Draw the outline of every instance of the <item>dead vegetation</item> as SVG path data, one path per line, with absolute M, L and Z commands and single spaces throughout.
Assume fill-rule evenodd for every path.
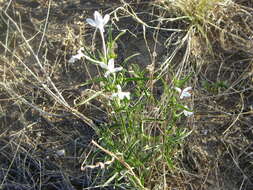
M 104 161 L 105 152 L 101 152 L 91 142 L 100 138 L 98 128 L 108 121 L 106 110 L 102 105 L 103 100 L 94 99 L 85 105 L 75 107 L 76 103 L 88 98 L 99 88 L 95 83 L 89 82 L 99 71 L 96 66 L 80 62 L 69 64 L 68 60 L 82 45 L 92 50 L 101 45 L 95 38 L 93 32 L 85 23 L 85 18 L 93 14 L 93 10 L 102 10 L 107 13 L 111 13 L 113 32 L 126 30 L 127 32 L 118 43 L 115 51 L 118 55 L 117 59 L 121 60 L 136 53 L 141 53 L 131 61 L 138 64 L 142 68 L 152 65 L 163 75 L 175 73 L 177 77 L 191 75 L 190 83 L 194 88 L 194 98 L 190 101 L 194 106 L 194 118 L 185 121 L 190 133 L 179 147 L 174 162 L 174 168 L 160 175 L 155 173 L 147 186 L 151 189 L 232 190 L 253 190 L 252 156 L 253 134 L 252 128 L 253 120 L 252 60 L 253 50 L 253 4 L 249 1 L 224 1 L 220 0 L 204 1 L 177 0 L 173 1 L 123 1 L 56 1 L 38 1 L 7 1 L 2 3 L 0 26 L 0 70 L 2 78 L 0 85 L 0 164 L 0 188 L 5 189 L 71 190 L 82 189 L 133 189 L 125 179 L 118 181 L 110 175 L 111 168 L 102 169 L 97 166 L 81 172 L 81 167 L 87 162 L 93 166 Z M 97 156 L 89 158 L 93 154 Z

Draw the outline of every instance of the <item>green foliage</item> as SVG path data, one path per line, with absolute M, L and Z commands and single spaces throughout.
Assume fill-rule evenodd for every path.
M 228 88 L 230 86 L 227 83 L 227 81 L 219 81 L 212 83 L 211 83 L 207 81 L 203 81 L 202 84 L 205 89 L 209 92 L 214 94 L 218 94 L 221 90 L 224 90 Z
M 174 79 L 175 83 L 169 86 L 166 80 L 166 76 L 159 76 L 159 80 L 154 73 L 151 79 L 149 71 L 138 66 L 140 65 L 132 64 L 127 68 L 115 67 L 114 60 L 117 56 L 114 50 L 117 40 L 124 32 L 120 33 L 117 37 L 113 39 L 110 29 L 108 41 L 104 38 L 103 28 L 99 25 L 99 21 L 96 21 L 102 40 L 104 53 L 101 53 L 99 58 L 91 57 L 92 52 L 82 56 L 101 67 L 105 74 L 92 80 L 93 82 L 100 81 L 100 91 L 96 92 L 85 100 L 83 100 L 77 105 L 82 105 L 99 96 L 104 96 L 103 107 L 107 110 L 108 120 L 107 124 L 98 127 L 98 131 L 100 138 L 99 143 L 107 150 L 120 157 L 121 161 L 117 160 L 112 163 L 112 169 L 111 176 L 118 176 L 117 181 L 123 178 L 137 188 L 142 188 L 152 186 L 153 181 L 158 180 L 164 167 L 167 173 L 174 168 L 174 160 L 181 144 L 184 138 L 187 134 L 187 130 L 178 124 L 182 119 L 182 114 L 187 112 L 191 114 L 190 110 L 185 106 L 182 94 L 188 93 L 187 97 L 191 96 L 188 91 L 192 88 L 190 87 L 180 90 L 192 76 L 190 75 L 182 79 Z M 158 88 L 158 82 L 153 83 L 153 81 L 160 81 L 159 87 L 163 90 L 161 95 L 154 94 L 154 88 Z M 124 66 L 130 60 L 131 56 L 124 61 Z M 93 21 L 89 20 L 92 26 L 94 26 Z M 117 175 L 126 172 L 124 176 Z M 122 89 L 129 89 L 128 93 Z M 101 23 L 103 18 L 101 17 Z

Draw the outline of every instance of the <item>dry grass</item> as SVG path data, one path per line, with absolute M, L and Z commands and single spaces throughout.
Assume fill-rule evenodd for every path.
M 253 117 L 252 65 L 253 45 L 253 4 L 248 1 L 196 0 L 155 1 L 155 3 L 132 1 L 100 1 L 89 3 L 85 1 L 81 4 L 66 0 L 61 3 L 50 1 L 31 1 L 24 2 L 14 1 L 2 2 L 0 25 L 0 71 L 2 78 L 0 85 L 0 188 L 5 189 L 67 189 L 134 189 L 125 176 L 132 175 L 140 185 L 156 190 L 162 189 L 249 190 L 253 189 L 252 160 L 252 151 L 253 135 L 252 131 Z M 118 55 L 118 60 L 122 60 L 128 56 L 139 53 L 132 61 L 142 69 L 149 68 L 149 76 L 165 77 L 169 85 L 177 78 L 191 77 L 188 81 L 194 88 L 194 96 L 189 103 L 194 106 L 194 117 L 185 121 L 181 120 L 179 126 L 185 126 L 190 134 L 174 150 L 173 167 L 166 169 L 165 164 L 157 165 L 157 159 L 150 163 L 154 172 L 146 182 L 142 183 L 136 174 L 141 172 L 132 169 L 130 164 L 121 159 L 121 154 L 113 152 L 96 143 L 101 136 L 99 128 L 108 122 L 109 114 L 103 104 L 104 98 L 92 98 L 82 106 L 75 106 L 90 97 L 99 90 L 98 84 L 91 80 L 101 71 L 95 66 L 81 61 L 71 65 L 67 61 L 81 46 L 85 46 L 89 51 L 101 46 L 93 35 L 93 31 L 83 21 L 99 8 L 112 15 L 113 36 L 118 31 L 126 30 L 127 32 L 118 43 L 115 51 Z M 111 175 L 114 165 L 103 159 L 112 157 L 120 163 L 116 168 L 125 167 L 124 172 Z M 159 95 L 161 88 L 161 80 L 152 80 L 147 86 Z M 162 113 L 162 105 L 159 112 L 154 111 L 157 105 L 151 104 L 146 110 L 148 116 Z M 101 169 L 101 164 L 108 162 L 108 167 Z M 86 163 L 91 167 L 82 171 Z M 161 102 L 166 103 L 166 98 L 161 98 Z M 117 176 L 124 176 L 118 180 Z M 150 124 L 153 128 L 159 127 Z

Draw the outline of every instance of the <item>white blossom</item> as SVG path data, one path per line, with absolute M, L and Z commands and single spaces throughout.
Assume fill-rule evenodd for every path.
M 102 15 L 97 11 L 95 11 L 94 14 L 94 20 L 90 18 L 86 19 L 87 23 L 88 23 L 92 26 L 97 28 L 102 32 L 104 32 L 104 27 L 108 22 L 110 18 L 110 17 L 107 13 L 103 18 Z
M 183 106 L 185 107 L 185 111 L 184 109 L 183 114 L 187 117 L 188 117 L 194 114 L 194 112 L 186 110 L 187 109 L 189 109 L 188 106 Z
M 117 85 L 117 90 L 119 90 L 115 93 L 113 93 L 111 97 L 113 98 L 117 98 L 121 100 L 124 100 L 122 99 L 127 98 L 129 101 L 130 97 L 130 92 L 122 92 L 121 86 L 119 85 Z
M 107 70 L 105 74 L 105 77 L 107 77 L 111 74 L 121 71 L 123 68 L 121 67 L 116 67 L 115 69 L 114 64 L 114 59 L 110 59 L 108 62 L 108 64 L 102 63 L 102 62 L 99 64 L 102 68 Z
M 81 48 L 78 50 L 78 54 L 75 55 L 70 58 L 68 62 L 70 63 L 74 63 L 75 61 L 79 60 L 83 57 L 85 57 L 85 55 L 81 52 L 85 49 L 83 48 Z
M 180 99 L 186 98 L 191 96 L 190 90 L 191 92 L 192 88 L 193 87 L 187 87 L 184 89 L 183 90 L 177 87 L 175 87 L 175 89 L 180 95 Z
M 65 149 L 60 149 L 62 150 L 57 150 L 56 153 L 56 155 L 62 157 L 66 155 L 66 153 Z

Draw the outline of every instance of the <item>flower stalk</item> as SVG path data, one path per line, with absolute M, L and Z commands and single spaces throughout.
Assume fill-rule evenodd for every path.
M 104 35 L 104 27 L 108 22 L 110 18 L 110 17 L 107 13 L 103 18 L 102 15 L 97 11 L 95 11 L 94 14 L 94 19 L 89 18 L 85 20 L 88 21 L 86 22 L 90 24 L 90 25 L 99 29 L 102 41 L 103 47 L 103 49 L 105 60 L 107 60 L 107 51 Z

